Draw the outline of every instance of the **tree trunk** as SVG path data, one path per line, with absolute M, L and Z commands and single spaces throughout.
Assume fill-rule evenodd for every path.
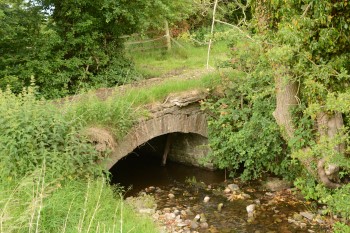
M 281 77 L 275 78 L 276 98 L 276 108 L 273 115 L 276 120 L 277 124 L 281 127 L 283 137 L 287 141 L 294 137 L 294 133 L 295 129 L 293 125 L 292 117 L 291 112 L 291 107 L 296 106 L 298 103 L 297 94 L 298 96 L 298 87 L 297 83 L 291 81 L 285 80 Z
M 330 116 L 326 112 L 322 112 L 317 115 L 317 123 L 318 131 L 321 137 L 327 137 L 331 139 L 335 137 L 339 133 L 341 129 L 344 125 L 343 119 L 341 113 L 337 112 Z M 318 161 L 317 168 L 318 175 L 321 181 L 326 187 L 331 188 L 336 188 L 341 186 L 333 181 L 339 180 L 339 167 L 335 164 L 329 164 L 325 167 L 327 160 L 327 155 L 323 155 L 323 158 Z M 335 146 L 334 150 L 340 153 L 344 153 L 345 145 L 346 144 L 342 143 Z

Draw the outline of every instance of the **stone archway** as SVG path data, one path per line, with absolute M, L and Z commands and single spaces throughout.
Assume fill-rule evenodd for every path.
M 205 114 L 200 109 L 200 105 L 196 102 L 183 106 L 179 106 L 175 104 L 164 106 L 156 111 L 153 111 L 152 117 L 144 120 L 139 121 L 139 123 L 133 127 L 125 137 L 117 142 L 115 148 L 107 161 L 106 168 L 109 169 L 122 158 L 126 156 L 136 148 L 142 145 L 153 138 L 159 136 L 178 132 L 183 133 L 191 133 L 198 134 L 204 137 L 207 137 L 207 119 Z

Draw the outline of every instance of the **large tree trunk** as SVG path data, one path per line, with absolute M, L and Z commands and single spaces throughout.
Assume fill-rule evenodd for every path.
M 322 112 L 317 115 L 317 123 L 318 131 L 321 137 L 327 137 L 332 140 L 337 134 L 339 134 L 341 129 L 344 125 L 342 115 L 341 113 L 337 112 L 332 115 L 331 116 L 324 112 Z M 339 173 L 339 167 L 335 164 L 328 164 L 325 167 L 328 157 L 327 155 L 321 155 L 324 157 L 318 161 L 317 168 L 318 175 L 321 181 L 326 187 L 331 188 L 335 188 L 340 187 L 340 184 L 333 182 L 339 180 L 338 171 Z M 334 150 L 339 153 L 344 153 L 345 148 L 345 144 L 342 143 L 335 146 Z
M 281 77 L 275 77 L 276 100 L 276 108 L 273 115 L 276 120 L 277 124 L 281 127 L 283 137 L 287 141 L 294 137 L 294 133 L 295 129 L 293 125 L 291 110 L 292 107 L 298 104 L 297 94 L 298 96 L 298 86 L 296 82 L 289 81 Z

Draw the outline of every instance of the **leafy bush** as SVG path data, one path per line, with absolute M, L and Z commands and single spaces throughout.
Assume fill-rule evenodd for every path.
M 277 175 L 286 175 L 290 178 L 295 175 L 291 169 L 291 162 L 287 155 L 287 147 L 280 134 L 279 129 L 272 114 L 275 107 L 274 90 L 271 86 L 273 79 L 270 73 L 268 64 L 264 56 L 261 52 L 262 48 L 258 43 L 247 43 L 247 39 L 237 36 L 231 46 L 233 59 L 222 65 L 231 71 L 222 73 L 223 96 L 217 99 L 212 99 L 203 104 L 203 108 L 210 111 L 210 117 L 208 122 L 209 132 L 209 141 L 212 151 L 210 158 L 219 168 L 227 168 L 233 172 L 238 171 L 242 165 L 245 169 L 241 175 L 241 179 L 254 179 L 260 177 L 265 172 L 270 172 Z
M 67 120 L 57 108 L 58 107 L 48 102 L 36 100 L 35 93 L 33 88 L 29 88 L 17 96 L 12 93 L 8 90 L 4 92 L 0 91 L 0 165 L 2 167 L 0 175 L 1 180 L 19 179 L 24 176 L 29 172 L 33 172 L 44 163 L 46 164 L 46 177 L 63 177 L 67 178 L 82 177 L 101 174 L 101 169 L 95 164 L 99 158 L 97 152 L 87 142 L 83 137 L 79 136 L 79 131 L 81 128 L 81 123 L 76 119 Z

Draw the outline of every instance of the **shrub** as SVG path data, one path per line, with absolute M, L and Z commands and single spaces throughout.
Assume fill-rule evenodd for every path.
M 0 175 L 2 180 L 19 179 L 24 176 L 29 172 L 33 172 L 45 162 L 46 166 L 46 177 L 63 177 L 68 178 L 81 177 L 102 174 L 96 163 L 99 158 L 92 146 L 88 144 L 85 138 L 79 136 L 79 131 L 81 128 L 81 123 L 76 119 L 67 120 L 61 113 L 56 106 L 47 102 L 35 99 L 35 88 L 29 88 L 17 96 L 12 93 L 8 90 L 4 92 L 0 91 L 0 155 L 0 164 L 2 168 Z

